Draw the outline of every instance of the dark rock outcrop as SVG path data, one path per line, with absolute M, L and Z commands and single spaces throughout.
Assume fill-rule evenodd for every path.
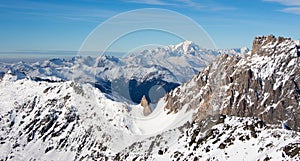
M 266 36 L 261 36 L 255 37 L 254 42 L 253 40 L 252 50 L 252 54 L 260 54 L 264 55 L 266 54 L 271 55 L 275 53 L 268 53 L 262 51 L 263 47 L 268 47 L 265 45 L 271 45 L 274 50 L 276 50 L 276 45 L 283 43 L 285 41 L 291 41 L 291 38 L 287 38 L 281 37 L 276 38 L 275 36 L 271 34 L 272 35 Z

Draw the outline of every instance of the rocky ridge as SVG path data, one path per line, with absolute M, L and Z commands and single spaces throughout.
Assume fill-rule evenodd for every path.
M 128 128 L 131 123 L 129 109 L 127 105 L 123 103 L 118 103 L 106 98 L 104 94 L 90 85 L 81 85 L 70 81 L 53 83 L 45 82 L 38 82 L 24 79 L 15 81 L 7 80 L 2 80 L 0 83 L 1 92 L 0 93 L 1 100 L 0 105 L 0 147 L 1 151 L 0 156 L 0 160 L 73 160 L 106 159 L 114 155 L 113 144 L 121 144 L 114 147 L 119 147 L 126 146 L 122 142 L 123 133 L 131 133 L 130 130 L 134 130 L 134 127 Z M 119 142 L 116 138 L 120 138 Z
M 194 115 L 194 120 L 199 122 L 208 115 L 222 114 L 227 115 L 232 115 L 242 117 L 257 117 L 270 124 L 280 124 L 280 121 L 286 120 L 291 127 L 295 130 L 299 130 L 300 120 L 300 92 L 299 88 L 300 84 L 300 69 L 299 64 L 300 58 L 297 52 L 297 47 L 296 42 L 288 38 L 277 38 L 272 35 L 268 36 L 256 37 L 253 43 L 253 49 L 251 53 L 237 56 L 223 55 L 219 56 L 212 64 L 202 70 L 199 74 L 183 85 L 175 89 L 164 98 L 167 102 L 165 107 L 170 113 L 179 111 L 187 103 L 190 109 L 197 109 L 198 113 Z
M 176 160 L 180 161 L 193 160 L 292 160 L 292 159 L 296 160 L 300 158 L 299 149 L 300 151 L 300 146 L 299 133 L 297 133 L 280 129 L 276 126 L 267 124 L 261 120 L 256 118 L 227 116 L 223 115 L 209 116 L 198 123 L 194 122 L 188 123 L 177 129 L 169 130 L 158 135 L 133 144 L 114 156 L 114 160 Z

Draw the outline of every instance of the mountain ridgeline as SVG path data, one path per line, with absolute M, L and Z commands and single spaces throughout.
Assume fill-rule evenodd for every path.
M 198 122 L 210 115 L 220 114 L 227 115 L 232 115 L 242 117 L 257 117 L 270 124 L 280 124 L 281 121 L 286 121 L 293 129 L 298 131 L 300 126 L 300 66 L 300 57 L 297 43 L 289 38 L 276 37 L 272 35 L 269 36 L 256 37 L 253 43 L 252 51 L 248 54 L 235 56 L 225 55 L 221 55 L 212 63 L 189 81 L 168 94 L 165 98 L 167 104 L 165 108 L 171 112 L 176 112 L 189 102 L 189 109 L 196 109 L 197 113 L 194 115 L 194 119 Z

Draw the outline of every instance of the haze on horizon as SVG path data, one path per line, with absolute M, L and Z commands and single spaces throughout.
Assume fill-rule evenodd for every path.
M 177 12 L 190 18 L 199 24 L 210 36 L 214 41 L 218 48 L 237 48 L 245 46 L 251 48 L 251 44 L 254 37 L 258 35 L 266 35 L 273 34 L 279 36 L 291 37 L 298 40 L 300 37 L 298 26 L 300 26 L 300 2 L 297 0 L 268 0 L 238 1 L 230 0 L 225 2 L 220 0 L 197 2 L 194 0 L 178 0 L 174 1 L 162 0 L 127 0 L 105 1 L 85 1 L 81 0 L 63 1 L 56 0 L 39 2 L 31 0 L 12 0 L 10 1 L 0 1 L 0 8 L 1 12 L 0 17 L 0 54 L 7 54 L 13 53 L 21 55 L 25 53 L 40 53 L 73 53 L 78 50 L 85 39 L 93 29 L 110 18 L 120 13 L 143 8 L 156 8 L 165 9 Z M 114 48 L 114 52 L 120 52 L 132 50 L 137 43 L 158 40 L 161 45 L 178 44 L 182 40 L 175 38 L 169 38 L 164 34 L 143 33 L 138 36 L 144 38 L 137 38 L 133 35 Z M 193 31 L 185 31 L 189 34 L 194 34 Z M 116 25 L 116 30 L 121 26 Z

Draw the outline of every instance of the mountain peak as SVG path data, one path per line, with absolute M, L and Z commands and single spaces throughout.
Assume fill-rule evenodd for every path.
M 278 38 L 271 34 L 272 35 L 264 36 L 259 36 L 255 37 L 254 42 L 253 40 L 252 50 L 252 54 L 256 54 L 255 53 L 260 55 L 265 52 L 264 51 L 264 50 L 269 49 L 276 49 L 273 47 L 279 46 L 284 47 L 293 45 L 291 46 L 295 47 L 296 45 L 296 41 L 294 41 L 290 38 L 278 37 Z
M 188 40 L 185 40 L 185 41 L 176 45 L 172 46 L 170 47 L 172 47 L 177 51 L 183 52 L 184 53 L 188 53 L 193 52 L 199 50 L 199 46 L 193 42 Z

